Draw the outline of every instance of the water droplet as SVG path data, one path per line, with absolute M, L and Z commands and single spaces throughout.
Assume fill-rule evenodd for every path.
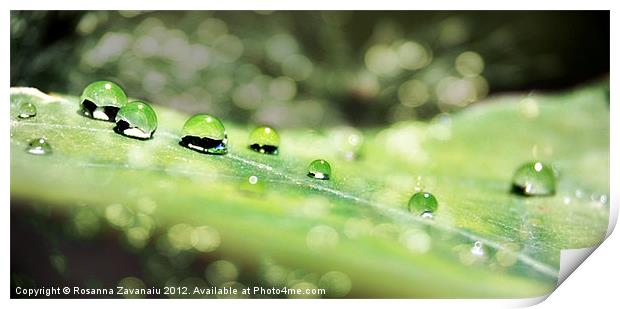
M 428 217 L 427 212 L 432 214 L 436 211 L 438 207 L 438 203 L 435 197 L 431 193 L 425 192 L 417 192 L 411 197 L 409 201 L 408 206 L 410 212 L 418 214 Z
M 97 81 L 90 84 L 84 89 L 80 98 L 80 106 L 83 114 L 88 117 L 100 120 L 109 121 L 115 121 L 116 115 L 121 107 L 125 106 L 127 103 L 127 97 L 121 87 L 114 83 L 109 81 Z
M 50 145 L 45 138 L 38 138 L 29 142 L 28 146 L 26 150 L 29 153 L 35 155 L 44 155 L 49 154 L 53 151 Z
M 157 117 L 155 111 L 146 102 L 140 101 L 133 101 L 122 107 L 118 112 L 115 118 L 116 122 L 115 131 L 126 136 L 133 137 L 139 139 L 150 139 L 157 127 Z
M 183 146 L 203 153 L 212 154 L 227 154 L 227 133 L 221 121 L 217 118 L 208 114 L 196 114 L 188 119 L 185 123 L 182 132 L 182 139 L 180 143 Z
M 555 192 L 555 188 L 556 182 L 555 175 L 551 167 L 540 162 L 530 162 L 519 167 L 514 174 L 512 186 L 512 192 L 515 193 L 527 196 L 553 195 Z
M 268 126 L 260 126 L 252 131 L 249 138 L 249 148 L 257 152 L 267 154 L 278 154 L 280 139 L 279 134 L 272 128 Z
M 18 118 L 23 119 L 31 118 L 35 116 L 36 116 L 37 112 L 36 106 L 33 104 L 29 102 L 22 102 L 19 104 L 18 111 Z
M 482 242 L 478 241 L 476 241 L 471 249 L 471 253 L 476 256 L 484 256 L 484 248 Z
M 321 159 L 318 159 L 311 162 L 308 168 L 308 176 L 312 178 L 324 180 L 328 180 L 330 178 L 331 172 L 331 168 L 330 164 L 326 161 Z
M 246 180 L 241 183 L 240 188 L 241 189 L 247 193 L 252 194 L 261 195 L 264 191 L 264 182 L 262 179 L 255 175 L 250 175 Z

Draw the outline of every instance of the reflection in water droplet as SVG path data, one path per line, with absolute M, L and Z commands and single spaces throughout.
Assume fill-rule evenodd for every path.
M 436 211 L 438 207 L 438 203 L 435 197 L 431 193 L 425 192 L 416 192 L 410 199 L 408 205 L 409 211 L 415 214 L 422 215 L 427 212 L 432 213 Z
M 540 162 L 530 162 L 519 167 L 516 171 L 513 177 L 512 188 L 512 192 L 518 194 L 527 196 L 554 195 L 556 183 L 555 175 L 551 167 Z
M 29 102 L 21 102 L 18 107 L 18 113 L 17 117 L 23 119 L 31 118 L 35 116 L 36 116 L 37 112 L 36 106 L 33 104 Z
M 199 152 L 210 154 L 227 154 L 227 133 L 221 121 L 216 117 L 206 114 L 196 114 L 188 119 L 185 123 L 182 132 L 182 139 L 180 143 L 183 146 Z
M 278 154 L 280 139 L 279 135 L 276 130 L 268 126 L 260 126 L 252 131 L 249 138 L 249 148 L 257 152 L 267 154 Z
M 49 154 L 53 151 L 50 145 L 45 138 L 41 138 L 35 139 L 29 142 L 28 146 L 26 150 L 29 153 L 35 155 L 44 155 Z
M 324 180 L 326 180 L 330 179 L 331 175 L 331 168 L 330 164 L 326 161 L 321 159 L 317 159 L 310 163 L 309 167 L 308 168 L 308 173 L 307 175 L 312 178 Z

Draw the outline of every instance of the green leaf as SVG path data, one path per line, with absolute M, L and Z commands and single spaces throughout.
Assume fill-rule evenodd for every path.
M 79 115 L 77 97 L 42 93 L 32 88 L 11 88 L 11 199 L 44 202 L 73 215 L 91 211 L 127 236 L 127 242 L 139 250 L 148 239 L 168 244 L 169 253 L 208 251 L 196 241 L 199 231 L 217 231 L 222 241 L 214 243 L 217 250 L 200 254 L 236 261 L 254 284 L 273 286 L 273 266 L 288 270 L 288 274 L 308 274 L 302 281 L 325 287 L 325 280 L 316 279 L 331 271 L 339 271 L 352 282 L 348 297 L 534 297 L 550 292 L 556 284 L 560 249 L 592 246 L 602 241 L 607 228 L 608 204 L 598 199 L 609 192 L 609 110 L 603 87 L 589 87 L 556 95 L 510 95 L 493 98 L 457 113 L 427 123 L 411 121 L 363 131 L 364 143 L 356 161 L 346 157 L 341 128 L 296 129 L 279 130 L 281 141 L 278 155 L 264 155 L 247 148 L 248 135 L 253 127 L 223 121 L 229 135 L 229 155 L 204 155 L 178 145 L 182 125 L 189 115 L 154 105 L 160 123 L 152 140 L 141 141 L 115 134 L 112 123 L 93 120 Z M 559 171 L 557 192 L 554 196 L 526 198 L 509 193 L 512 175 L 518 166 L 535 158 L 552 164 Z M 406 204 L 419 185 L 438 199 L 439 207 L 431 221 L 408 213 Z M 330 181 L 306 177 L 309 162 L 319 157 L 331 163 Z M 52 155 L 35 156 L 25 152 L 29 140 L 45 136 L 53 149 Z M 36 118 L 18 119 L 18 104 L 30 100 L 38 109 Z M 482 242 L 483 257 L 471 254 L 475 241 Z M 248 184 L 249 176 L 256 176 L 261 186 Z M 74 215 L 71 224 L 80 226 L 80 216 Z

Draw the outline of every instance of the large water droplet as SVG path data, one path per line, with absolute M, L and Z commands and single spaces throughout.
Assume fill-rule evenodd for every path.
M 196 114 L 187 120 L 183 127 L 181 145 L 199 152 L 211 154 L 227 154 L 227 133 L 221 121 L 217 118 L 208 114 Z
M 556 181 L 554 172 L 551 167 L 540 162 L 529 162 L 519 167 L 514 174 L 512 184 L 512 192 L 526 196 L 530 196 L 553 195 L 555 192 Z
M 279 134 L 272 128 L 268 126 L 260 126 L 252 131 L 249 138 L 249 148 L 260 153 L 271 154 L 278 154 L 279 149 L 280 139 Z
M 308 168 L 308 173 L 307 175 L 312 178 L 324 180 L 328 180 L 330 178 L 331 174 L 331 168 L 330 164 L 326 161 L 321 159 L 318 159 L 311 162 Z
M 97 81 L 88 85 L 83 91 L 80 97 L 80 104 L 81 110 L 84 115 L 95 119 L 114 122 L 119 109 L 127 104 L 127 97 L 121 87 L 110 81 Z
M 36 116 L 37 112 L 36 106 L 33 104 L 29 102 L 21 102 L 18 107 L 18 113 L 17 117 L 23 119 L 31 118 L 35 116 Z
M 142 139 L 150 139 L 157 127 L 157 117 L 155 111 L 146 102 L 140 101 L 133 101 L 122 107 L 118 112 L 116 116 L 116 124 L 115 131 L 126 136 Z
M 28 146 L 26 149 L 27 152 L 34 155 L 44 155 L 49 154 L 53 151 L 50 145 L 45 138 L 38 138 L 29 142 Z
M 433 217 L 434 217 L 432 212 L 430 211 L 426 211 L 424 212 L 420 215 L 420 216 L 425 219 L 433 219 Z
M 431 193 L 425 192 L 416 192 L 410 199 L 408 205 L 409 211 L 424 217 L 425 218 L 429 218 L 429 212 L 432 219 L 432 214 L 436 211 L 438 207 L 438 203 L 435 197 Z

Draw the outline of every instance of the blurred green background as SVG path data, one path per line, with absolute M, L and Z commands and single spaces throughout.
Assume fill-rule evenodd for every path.
M 521 11 L 494 12 L 304 11 L 231 11 L 143 12 L 91 11 L 12 11 L 11 16 L 11 86 L 33 86 L 42 90 L 79 95 L 82 89 L 93 80 L 110 79 L 122 85 L 130 96 L 141 98 L 188 113 L 207 111 L 230 121 L 267 123 L 281 128 L 336 125 L 379 126 L 401 120 L 426 119 L 439 113 L 458 110 L 497 92 L 564 88 L 609 75 L 609 12 L 543 12 Z

